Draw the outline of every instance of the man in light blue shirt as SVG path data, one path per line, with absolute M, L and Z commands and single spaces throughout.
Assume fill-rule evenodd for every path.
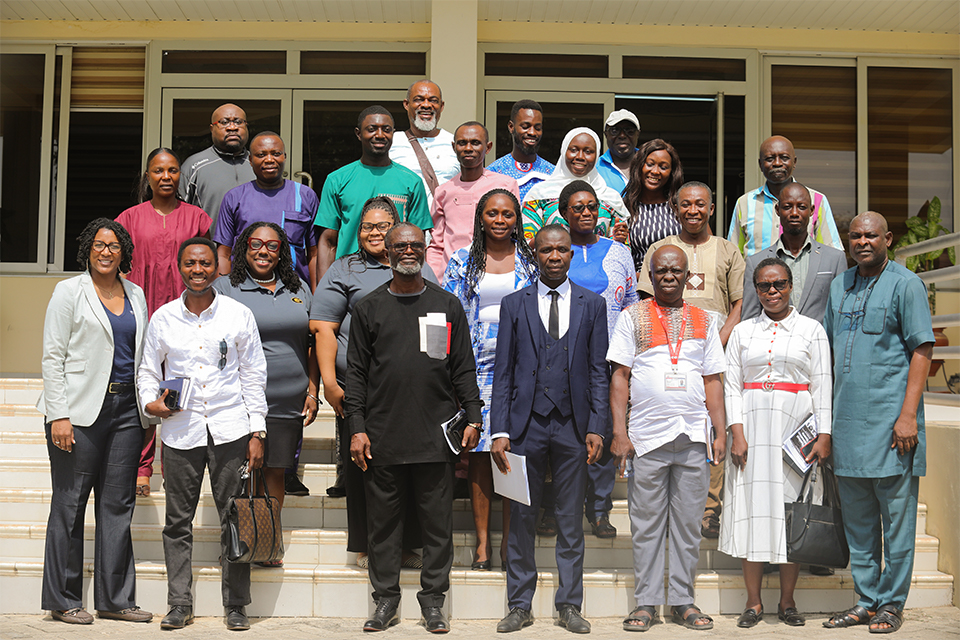
M 630 177 L 630 164 L 637 151 L 640 128 L 637 116 L 628 110 L 622 109 L 611 112 L 605 123 L 604 133 L 607 143 L 607 151 L 598 158 L 596 168 L 608 186 L 622 194 Z

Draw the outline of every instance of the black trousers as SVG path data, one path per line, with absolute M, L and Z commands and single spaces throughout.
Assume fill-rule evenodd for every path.
M 369 536 L 368 550 L 370 563 L 369 574 L 374 589 L 373 600 L 399 602 L 401 594 L 399 582 L 404 531 L 404 517 L 410 500 L 414 501 L 422 532 L 423 546 L 423 568 L 421 572 L 421 590 L 417 596 L 421 607 L 443 606 L 445 594 L 449 587 L 449 575 L 453 558 L 452 524 L 453 462 L 439 462 L 401 465 L 371 466 L 364 475 Z
M 89 427 L 74 427 L 74 443 L 71 454 L 52 445 L 50 423 L 45 426 L 53 489 L 45 545 L 42 591 L 42 610 L 66 610 L 82 606 L 85 511 L 91 488 L 95 495 L 95 540 L 94 607 L 100 611 L 117 611 L 135 605 L 135 563 L 130 528 L 136 498 L 135 487 L 143 435 L 133 387 L 119 394 L 106 394 L 99 416 Z
M 367 503 L 364 484 L 364 472 L 350 460 L 350 435 L 345 418 L 337 416 L 336 423 L 339 435 L 339 457 L 343 462 L 344 484 L 346 495 L 348 541 L 346 551 L 356 553 L 368 553 Z M 422 537 L 414 500 L 409 500 L 404 521 L 402 546 L 404 550 L 419 549 L 422 545 Z

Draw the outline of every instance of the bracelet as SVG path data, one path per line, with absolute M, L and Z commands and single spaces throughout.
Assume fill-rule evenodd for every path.
M 307 396 L 308 397 L 314 399 L 319 405 L 320 401 L 320 400 L 317 396 L 310 394 L 308 391 Z

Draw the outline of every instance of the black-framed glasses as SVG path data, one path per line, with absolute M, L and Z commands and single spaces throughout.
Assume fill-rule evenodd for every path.
M 226 128 L 232 124 L 238 127 L 242 127 L 248 123 L 245 119 L 237 118 L 222 118 L 214 122 L 222 128 Z
M 219 347 L 220 359 L 218 363 L 218 370 L 223 370 L 226 364 L 226 357 L 228 348 L 226 340 L 222 339 L 219 343 Z
M 599 203 L 594 202 L 586 204 L 578 204 L 569 206 L 570 210 L 577 214 L 582 214 L 584 210 L 588 210 L 593 213 L 595 213 L 600 209 Z
M 779 292 L 783 292 L 789 286 L 789 281 L 785 279 L 783 279 L 770 282 L 760 282 L 755 284 L 757 290 L 762 293 L 768 293 L 772 287 Z
M 281 243 L 277 240 L 273 240 L 265 241 L 258 238 L 248 238 L 247 243 L 249 248 L 254 251 L 258 251 L 265 246 L 267 251 L 274 254 L 278 253 Z
M 392 221 L 385 221 L 376 223 L 366 222 L 362 222 L 360 226 L 362 231 L 366 232 L 370 232 L 376 229 L 381 232 L 384 233 L 390 229 L 394 224 Z
M 115 242 L 107 243 L 98 240 L 94 241 L 92 246 L 93 250 L 99 253 L 106 249 L 112 254 L 116 254 L 120 252 L 122 248 L 120 243 Z
M 424 251 L 426 246 L 424 242 L 415 241 L 409 242 L 401 242 L 392 243 L 388 248 L 397 252 L 398 253 L 405 253 L 408 249 L 412 249 L 415 253 L 420 253 Z

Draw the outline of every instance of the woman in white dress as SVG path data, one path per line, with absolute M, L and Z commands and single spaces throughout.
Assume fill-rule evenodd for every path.
M 824 459 L 830 455 L 831 409 L 831 362 L 827 335 L 819 322 L 799 314 L 790 304 L 793 277 L 787 265 L 776 257 L 761 261 L 752 277 L 764 313 L 734 327 L 726 351 L 725 401 L 730 442 L 726 471 L 724 509 L 721 516 L 720 551 L 741 560 L 747 595 L 746 607 L 737 624 L 741 628 L 754 627 L 763 617 L 761 590 L 764 563 L 780 564 L 780 599 L 777 618 L 792 626 L 804 625 L 804 618 L 797 610 L 794 595 L 800 565 L 788 563 L 783 503 L 795 500 L 803 480 L 782 458 L 782 440 L 811 414 L 816 415 L 820 434 L 807 460 Z

